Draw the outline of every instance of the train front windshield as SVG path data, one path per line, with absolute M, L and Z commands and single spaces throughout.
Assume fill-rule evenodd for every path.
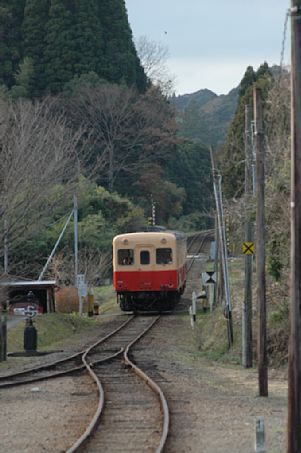
M 157 249 L 156 250 L 156 264 L 168 264 L 172 263 L 172 249 L 170 248 L 159 248 Z

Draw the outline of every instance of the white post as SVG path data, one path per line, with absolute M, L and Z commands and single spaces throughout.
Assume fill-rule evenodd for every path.
M 195 291 L 193 291 L 192 296 L 192 304 L 189 308 L 189 311 L 191 323 L 192 328 L 194 328 L 194 326 L 196 319 L 196 303 L 197 297 Z
M 197 297 L 195 291 L 193 291 L 192 296 L 192 312 L 193 320 L 195 323 L 196 319 L 196 303 Z
M 256 421 L 256 429 L 255 448 L 255 453 L 266 453 L 265 442 L 265 432 L 264 419 L 263 417 L 259 417 Z

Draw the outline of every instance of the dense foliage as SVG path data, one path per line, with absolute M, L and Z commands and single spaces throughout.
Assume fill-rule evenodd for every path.
M 226 95 L 217 95 L 209 90 L 204 89 L 191 94 L 174 97 L 173 101 L 178 111 L 179 134 L 184 137 L 190 140 L 198 140 L 208 146 L 216 147 L 222 144 L 226 138 L 229 127 L 234 115 L 237 104 L 238 94 L 238 88 L 235 88 Z
M 23 91 L 18 89 L 18 94 L 34 97 L 47 93 L 58 93 L 76 75 L 80 75 L 92 71 L 105 80 L 117 83 L 125 83 L 130 86 L 135 85 L 140 92 L 145 91 L 147 84 L 147 79 L 139 61 L 133 41 L 124 0 L 51 0 L 20 0 L 16 1 L 0 1 L 0 33 L 2 37 L 1 41 L 0 66 L 0 82 L 9 88 L 16 86 L 22 87 Z M 25 86 L 19 83 L 18 74 L 23 71 L 25 62 L 31 65 L 29 78 Z
M 92 282 L 108 271 L 112 237 L 116 234 L 145 226 L 155 203 L 157 224 L 188 230 L 197 230 L 210 225 L 212 203 L 209 154 L 207 148 L 198 142 L 186 141 L 179 137 L 174 105 L 167 97 L 165 87 L 150 84 L 137 55 L 128 21 L 124 0 L 30 0 L 5 2 L 0 0 L 0 32 L 3 37 L 0 46 L 0 130 L 1 146 L 0 185 L 1 237 L 7 241 L 9 250 L 9 269 L 11 273 L 37 277 L 48 257 L 72 209 L 74 193 L 78 197 L 80 269 Z M 52 275 L 64 280 L 73 275 L 73 229 L 71 221 L 52 262 Z
M 254 83 L 263 89 L 263 95 L 266 97 L 273 78 L 271 70 L 265 62 L 255 73 L 252 67 L 248 67 L 242 80 L 240 85 L 239 98 L 235 115 L 230 127 L 223 149 L 221 156 L 221 167 L 223 178 L 223 187 L 226 197 L 236 197 L 241 195 L 244 187 L 244 161 L 245 163 L 244 146 L 245 116 L 245 105 L 249 105 L 250 118 L 252 118 L 253 113 L 253 89 Z

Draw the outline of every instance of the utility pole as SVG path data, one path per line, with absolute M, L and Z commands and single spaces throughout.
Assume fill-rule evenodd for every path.
M 74 195 L 74 207 L 73 211 L 74 215 L 74 264 L 75 282 L 75 286 L 77 286 L 78 265 L 78 204 L 76 195 Z
M 214 270 L 216 278 L 216 282 L 214 286 L 214 301 L 213 303 L 215 307 L 219 302 L 221 300 L 220 297 L 219 284 L 220 286 L 219 269 L 219 262 L 220 264 L 219 255 L 219 244 L 218 223 L 217 218 L 215 215 L 215 237 L 214 235 L 215 241 L 215 247 L 214 266 Z
M 7 275 L 8 273 L 8 224 L 7 220 L 4 220 L 4 274 Z
M 210 151 L 211 155 L 213 181 L 214 193 L 215 197 L 217 214 L 220 243 L 221 254 L 223 271 L 224 286 L 226 302 L 225 311 L 225 315 L 227 322 L 227 330 L 229 349 L 233 343 L 233 328 L 231 299 L 229 278 L 228 261 L 227 247 L 226 243 L 225 224 L 224 218 L 222 201 L 221 182 L 221 176 L 216 172 L 212 148 Z
M 152 208 L 152 226 L 155 226 L 156 224 L 156 204 L 151 196 Z
M 252 367 L 252 267 L 253 255 L 245 254 L 245 283 L 244 300 L 242 312 L 242 363 L 245 368 Z M 251 158 L 250 127 L 249 109 L 248 105 L 245 105 L 245 183 L 245 242 L 249 243 L 253 241 L 252 228 L 252 223 L 250 217 L 250 202 L 252 195 L 252 175 Z
M 301 112 L 301 0 L 291 0 L 291 88 L 292 92 L 291 101 L 291 284 L 290 317 L 289 353 L 288 368 L 288 453 L 301 453 L 301 308 L 300 304 L 301 296 L 301 207 L 300 203 L 301 197 L 301 124 L 300 124 Z
M 255 136 L 256 156 L 256 185 L 257 199 L 256 222 L 256 264 L 257 284 L 258 322 L 258 332 L 257 345 L 258 367 L 259 391 L 259 396 L 268 396 L 268 377 L 267 354 L 266 310 L 266 292 L 265 269 L 265 212 L 264 205 L 265 197 L 264 184 L 265 174 L 264 161 L 265 157 L 264 148 L 263 119 L 262 96 L 260 88 L 254 87 L 253 93 L 254 111 Z

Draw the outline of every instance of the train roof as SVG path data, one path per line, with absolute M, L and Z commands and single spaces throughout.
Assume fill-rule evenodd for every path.
M 164 228 L 164 229 L 160 230 L 150 231 L 149 230 L 145 231 L 139 231 L 130 233 L 126 233 L 115 236 L 116 237 L 112 240 L 117 241 L 121 239 L 125 239 L 127 237 L 132 238 L 136 237 L 138 238 L 142 238 L 146 236 L 144 235 L 148 235 L 149 237 L 153 236 L 154 238 L 158 236 L 169 235 L 175 237 L 176 241 L 183 241 L 187 239 L 187 237 L 185 233 L 177 231 L 172 230 L 168 230 Z

